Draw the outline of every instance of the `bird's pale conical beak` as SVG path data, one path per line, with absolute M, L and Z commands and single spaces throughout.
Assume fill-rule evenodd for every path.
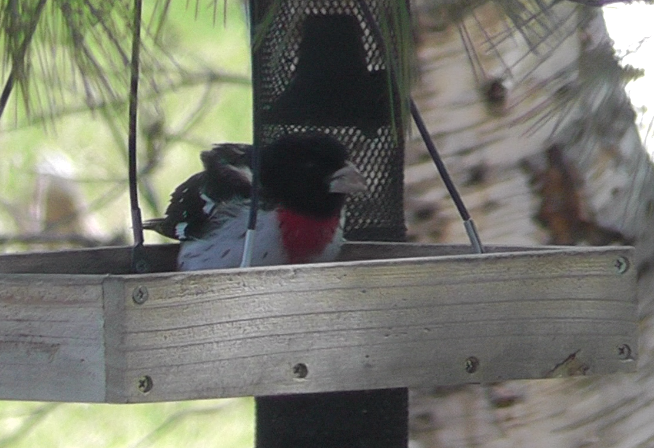
M 330 178 L 329 189 L 330 193 L 341 193 L 348 194 L 352 193 L 363 192 L 367 190 L 366 179 L 352 163 L 347 162 L 346 166 L 335 172 Z

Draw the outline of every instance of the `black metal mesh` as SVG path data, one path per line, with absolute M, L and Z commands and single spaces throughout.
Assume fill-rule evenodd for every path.
M 368 195 L 348 198 L 345 235 L 349 240 L 373 240 L 400 241 L 405 239 L 403 204 L 403 170 L 404 138 L 396 89 L 392 88 L 383 53 L 355 0 L 257 0 L 252 2 L 253 31 L 261 33 L 261 24 L 265 23 L 265 34 L 256 41 L 253 62 L 255 144 L 265 144 L 284 134 L 308 131 L 319 131 L 329 133 L 350 148 L 351 158 L 368 179 Z M 395 0 L 380 0 L 368 3 L 372 13 L 378 20 L 385 8 L 390 8 Z M 273 16 L 268 15 L 273 2 L 279 5 Z M 397 45 L 390 42 L 392 52 L 397 52 Z

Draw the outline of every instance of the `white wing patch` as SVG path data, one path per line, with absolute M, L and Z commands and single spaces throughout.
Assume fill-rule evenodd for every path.
M 200 193 L 200 197 L 205 203 L 205 204 L 202 209 L 203 211 L 206 215 L 210 216 L 215 208 L 215 202 L 209 197 L 204 193 Z
M 179 222 L 175 227 L 175 235 L 178 239 L 183 240 L 181 239 L 186 239 L 187 235 L 186 234 L 186 229 L 189 223 L 185 222 Z

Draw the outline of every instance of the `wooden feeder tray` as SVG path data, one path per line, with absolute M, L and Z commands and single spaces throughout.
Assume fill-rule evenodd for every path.
M 636 273 L 631 264 L 635 249 L 628 247 L 488 247 L 486 255 L 471 254 L 468 246 L 419 245 L 396 243 L 347 243 L 340 262 L 184 273 L 172 272 L 129 275 L 130 247 L 5 255 L 0 258 L 0 399 L 127 403 L 401 387 L 415 387 L 635 371 L 637 354 Z M 146 246 L 156 271 L 172 271 L 177 245 Z

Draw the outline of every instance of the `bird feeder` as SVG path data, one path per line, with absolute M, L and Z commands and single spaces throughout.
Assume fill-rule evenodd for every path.
M 329 133 L 351 148 L 352 158 L 369 180 L 370 195 L 348 202 L 346 235 L 349 239 L 338 262 L 174 273 L 177 245 L 144 246 L 151 272 L 133 274 L 131 247 L 0 255 L 0 399 L 78 402 L 132 403 L 242 396 L 267 397 L 259 401 L 259 425 L 285 431 L 261 418 L 290 412 L 282 407 L 289 402 L 299 415 L 308 399 L 313 413 L 329 391 L 338 393 L 327 400 L 346 409 L 358 405 L 362 413 L 353 417 L 344 410 L 342 420 L 359 419 L 368 409 L 383 433 L 385 426 L 398 426 L 400 440 L 406 424 L 406 388 L 635 371 L 637 355 L 636 282 L 633 247 L 489 247 L 480 255 L 467 246 L 405 244 L 402 194 L 404 134 L 398 89 L 390 84 L 388 55 L 401 50 L 396 41 L 389 42 L 389 52 L 383 52 L 357 0 L 252 0 L 255 143 L 266 143 L 285 133 L 313 130 Z M 369 5 L 373 19 L 383 21 L 397 0 L 379 0 Z M 391 408 L 404 402 L 404 411 L 389 414 L 394 424 L 373 410 Z M 295 395 L 295 402 L 275 399 Z
M 520 247 L 488 247 L 488 254 L 471 254 L 468 247 L 365 242 L 347 244 L 339 262 L 184 273 L 170 272 L 175 267 L 176 245 L 145 246 L 159 273 L 130 274 L 130 247 L 104 248 L 4 255 L 0 259 L 0 354 L 2 361 L 1 399 L 131 403 L 224 397 L 496 382 L 504 380 L 634 371 L 636 362 L 635 273 L 632 248 Z M 151 388 L 141 384 L 143 378 L 150 378 Z

